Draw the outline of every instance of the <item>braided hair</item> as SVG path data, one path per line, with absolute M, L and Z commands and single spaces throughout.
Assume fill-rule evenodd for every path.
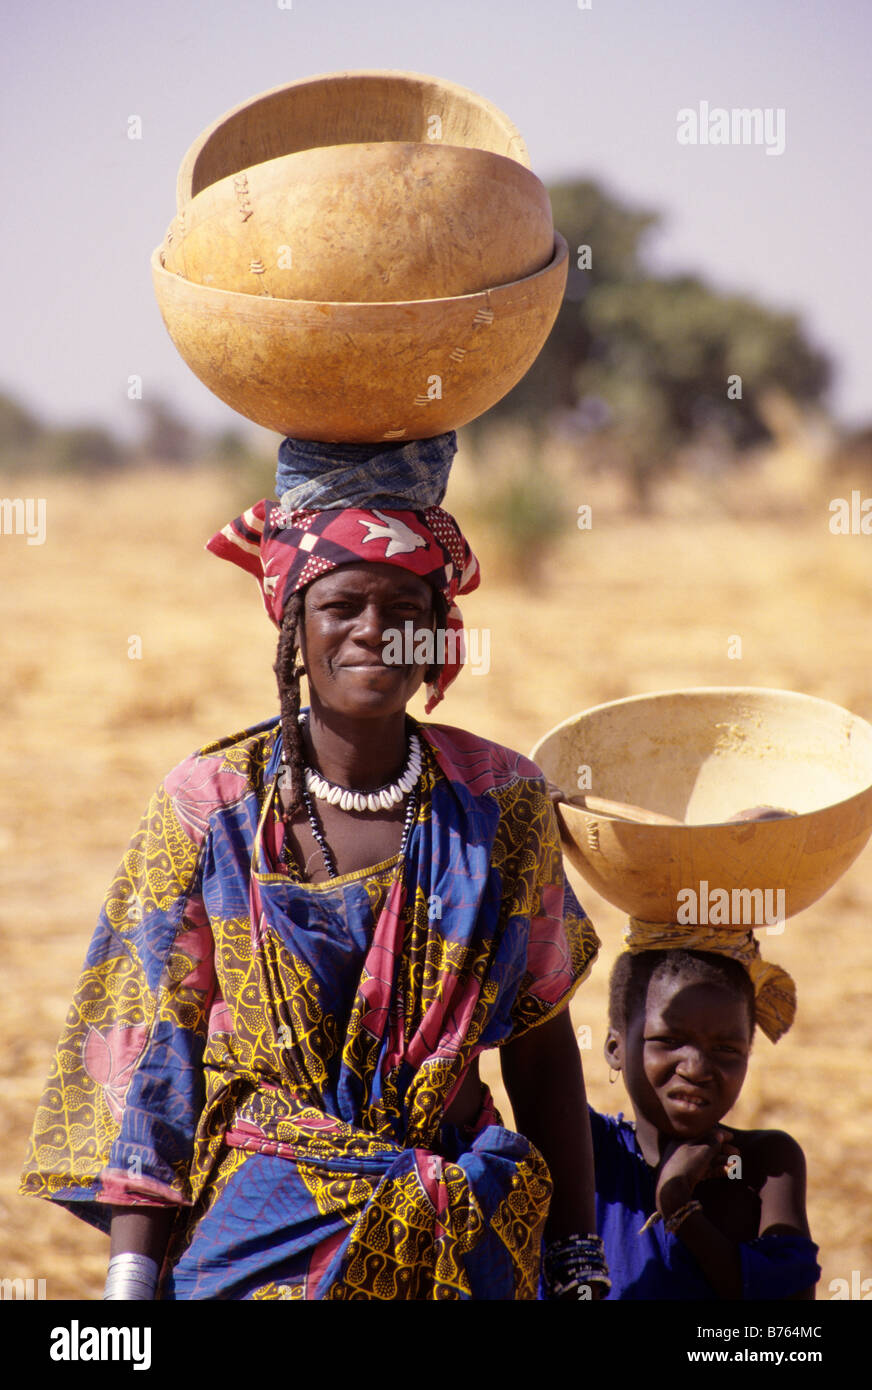
M 279 784 L 281 789 L 289 791 L 290 795 L 282 811 L 282 818 L 287 831 L 296 813 L 303 811 L 303 750 L 300 722 L 300 677 L 306 670 L 297 660 L 300 633 L 303 619 L 305 588 L 294 592 L 285 606 L 274 667 L 278 685 L 284 758 Z M 447 621 L 448 605 L 441 592 L 433 590 L 433 609 L 436 628 L 444 627 Z M 426 680 L 436 681 L 442 665 L 438 660 L 427 671 Z
M 300 706 L 300 678 L 305 668 L 297 662 L 304 601 L 304 590 L 299 590 L 292 595 L 285 606 L 274 667 L 278 684 L 284 757 L 279 786 L 291 793 L 282 813 L 282 818 L 287 829 L 297 812 L 302 810 L 303 756 L 301 732 L 299 720 Z

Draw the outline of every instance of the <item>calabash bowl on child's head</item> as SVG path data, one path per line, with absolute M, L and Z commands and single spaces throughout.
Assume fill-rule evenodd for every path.
M 822 896 L 858 856 L 872 834 L 872 726 L 835 704 L 794 692 L 741 687 L 678 690 L 629 698 L 596 707 L 565 720 L 540 741 L 531 756 L 568 797 L 582 787 L 612 801 L 649 809 L 674 819 L 674 824 L 644 824 L 564 803 L 559 807 L 565 830 L 564 848 L 572 864 L 600 894 L 635 918 L 653 922 L 675 922 L 682 893 L 706 883 L 707 890 L 784 892 L 784 917 L 798 913 Z M 789 814 L 775 819 L 736 821 L 735 814 L 760 806 L 779 808 Z

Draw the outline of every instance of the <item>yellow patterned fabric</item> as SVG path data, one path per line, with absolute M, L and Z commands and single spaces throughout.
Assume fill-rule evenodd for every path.
M 796 1009 L 796 988 L 792 977 L 782 968 L 761 958 L 759 944 L 752 931 L 744 932 L 734 927 L 722 928 L 715 926 L 648 922 L 630 917 L 625 942 L 627 949 L 634 953 L 649 950 L 682 949 L 709 952 L 728 956 L 740 962 L 749 973 L 755 992 L 757 1022 L 768 1038 L 775 1043 L 792 1025 Z

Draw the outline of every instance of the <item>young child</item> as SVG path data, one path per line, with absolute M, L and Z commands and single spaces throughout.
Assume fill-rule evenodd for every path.
M 644 949 L 624 952 L 615 962 L 610 981 L 610 1025 L 604 1051 L 611 1068 L 621 1072 L 635 1113 L 635 1124 L 591 1111 L 596 1170 L 597 1218 L 612 1282 L 610 1299 L 763 1299 L 812 1298 L 820 1273 L 805 1214 L 805 1163 L 801 1148 L 787 1133 L 771 1130 L 737 1130 L 722 1123 L 742 1091 L 756 1022 L 775 1040 L 789 1023 L 793 1008 L 773 1022 L 769 1001 L 760 1001 L 775 976 L 793 986 L 784 972 L 755 959 L 753 975 L 737 958 L 696 949 Z

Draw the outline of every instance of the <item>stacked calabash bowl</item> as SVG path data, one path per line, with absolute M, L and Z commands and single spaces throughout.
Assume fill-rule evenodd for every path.
M 182 356 L 203 383 L 240 414 L 284 434 L 330 442 L 372 442 L 429 437 L 460 426 L 486 411 L 521 379 L 544 344 L 560 306 L 567 274 L 567 246 L 554 232 L 547 192 L 531 170 L 523 140 L 508 119 L 484 99 L 454 84 L 408 73 L 354 72 L 309 79 L 264 94 L 229 112 L 198 138 L 183 160 L 177 186 L 177 214 L 152 262 L 155 289 L 165 324 Z
M 602 896 L 633 917 L 655 922 L 674 922 L 682 893 L 706 883 L 706 893 L 757 890 L 772 897 L 782 889 L 785 917 L 798 913 L 820 898 L 852 864 L 872 834 L 872 726 L 835 704 L 795 692 L 741 687 L 678 690 L 613 701 L 569 718 L 544 737 L 531 754 L 548 778 L 572 797 L 580 780 L 605 801 L 672 817 L 674 824 L 646 824 L 570 804 L 561 804 L 565 850 L 572 865 Z M 792 813 L 780 819 L 736 821 L 735 814 L 764 805 Z

